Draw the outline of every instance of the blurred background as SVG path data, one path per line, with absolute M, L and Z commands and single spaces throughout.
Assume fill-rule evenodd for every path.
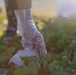
M 47 0 L 49 1 L 43 0 L 32 0 L 32 4 L 33 14 L 34 16 L 39 17 L 51 18 L 55 18 L 57 14 L 57 4 L 56 0 Z M 8 23 L 6 13 L 5 5 L 4 0 L 0 0 L 0 26 L 1 30 L 0 28 L 0 33 L 5 30 Z
M 33 14 L 36 18 L 37 17 L 47 18 L 50 19 L 48 18 L 53 19 L 51 20 L 59 23 L 63 23 L 67 22 L 74 23 L 75 25 L 76 13 L 76 7 L 75 9 L 76 5 L 76 0 L 47 0 L 49 1 L 43 0 L 32 0 L 32 4 Z M 5 5 L 4 0 L 0 0 L 0 26 L 1 30 L 0 28 L 0 33 L 5 30 L 8 23 L 6 13 Z

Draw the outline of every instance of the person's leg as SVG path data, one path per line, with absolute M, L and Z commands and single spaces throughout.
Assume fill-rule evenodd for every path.
M 20 34 L 22 37 L 22 44 L 24 48 L 24 50 L 22 50 L 18 51 L 10 61 L 10 62 L 14 62 L 17 66 L 21 66 L 23 63 L 23 62 L 20 58 L 20 57 L 31 56 L 37 56 L 39 52 L 42 56 L 43 55 L 47 53 L 46 48 L 44 41 L 44 39 L 40 32 L 38 31 L 33 21 L 32 16 L 31 1 L 32 0 L 17 0 L 18 6 L 18 10 L 15 10 L 15 14 L 17 19 L 18 25 L 17 24 L 18 28 L 18 29 L 20 33 Z
M 7 31 L 6 29 L 5 38 L 4 40 L 8 40 L 13 37 L 16 36 L 17 24 L 16 18 L 14 12 L 14 10 L 18 9 L 17 8 L 17 4 L 16 0 L 4 0 L 5 2 L 6 11 L 8 22 Z

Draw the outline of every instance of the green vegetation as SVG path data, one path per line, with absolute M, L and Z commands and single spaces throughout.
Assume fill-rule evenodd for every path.
M 19 36 L 12 39 L 7 42 L 2 42 L 2 40 L 3 36 L 0 40 L 0 75 L 76 75 L 76 25 L 71 25 L 67 23 L 68 24 L 61 25 L 57 23 L 51 23 L 51 20 L 45 20 L 41 19 L 41 21 L 40 19 L 38 23 L 37 21 L 36 23 L 38 28 L 39 22 L 44 26 L 43 29 L 40 30 L 44 37 L 46 43 L 47 51 L 48 49 L 48 54 L 44 55 L 46 56 L 30 57 L 25 57 L 21 59 L 25 62 L 25 65 L 24 66 L 17 69 L 15 67 L 13 63 L 9 64 L 8 63 L 10 59 L 18 50 L 23 49 L 23 48 L 20 42 L 21 41 L 21 37 Z
M 0 16 L 0 22 L 2 22 L 5 18 L 6 20 L 6 14 L 5 13 L 1 13 Z

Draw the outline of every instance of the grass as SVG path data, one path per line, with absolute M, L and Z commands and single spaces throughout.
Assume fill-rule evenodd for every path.
M 54 22 L 55 23 L 51 23 L 51 19 L 46 19 L 46 20 L 42 18 L 39 18 L 39 19 L 35 17 L 36 19 L 35 24 L 36 22 L 37 27 L 42 34 L 43 34 L 46 44 L 47 50 L 48 50 L 48 54 L 44 55 L 46 56 L 32 57 L 25 57 L 21 59 L 25 62 L 25 66 L 21 67 L 17 69 L 15 68 L 14 64 L 8 64 L 8 63 L 11 58 L 18 50 L 23 49 L 23 48 L 20 41 L 21 41 L 21 37 L 20 36 L 13 38 L 7 42 L 3 42 L 2 40 L 3 36 L 2 35 L 4 34 L 1 34 L 0 45 L 0 73 L 7 75 L 29 75 L 29 71 L 31 74 L 32 75 L 52 75 L 50 74 L 55 75 L 76 75 L 76 25 L 72 25 L 69 23 L 65 24 L 61 24 Z M 40 28 L 39 24 L 40 26 L 41 24 L 42 28 Z M 52 54 L 52 52 L 55 52 L 55 54 Z M 34 70 L 31 69 L 33 68 Z

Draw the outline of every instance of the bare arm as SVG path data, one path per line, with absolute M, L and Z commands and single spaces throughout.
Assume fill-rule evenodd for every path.
M 32 2 L 32 0 L 17 0 L 18 10 L 27 9 L 31 8 Z

